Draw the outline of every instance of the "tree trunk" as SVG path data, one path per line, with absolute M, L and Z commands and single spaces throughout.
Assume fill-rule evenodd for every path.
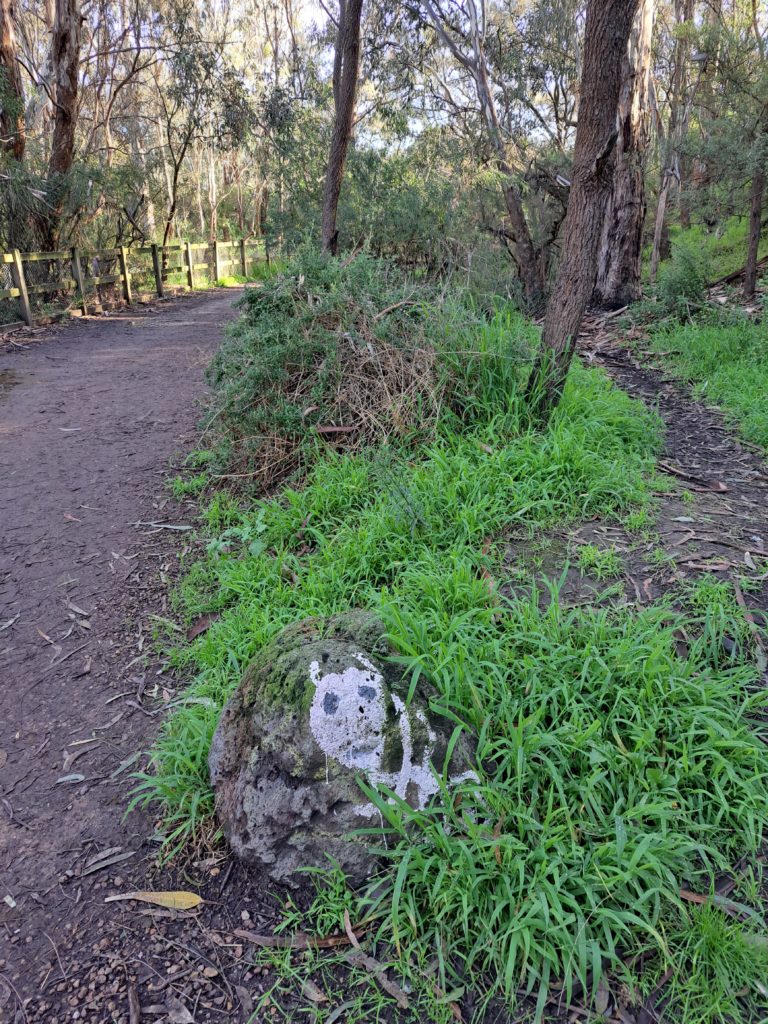
M 682 179 L 680 160 L 680 148 L 688 126 L 690 106 L 685 97 L 685 71 L 690 44 L 685 34 L 681 32 L 676 43 L 670 103 L 670 118 L 659 197 L 657 207 L 650 267 L 650 281 L 655 281 L 659 263 L 668 248 L 668 239 L 666 215 L 670 190 L 675 183 L 681 189 Z M 675 0 L 676 23 L 679 28 L 693 19 L 695 0 Z
M 22 161 L 26 140 L 23 87 L 19 65 L 16 59 L 15 19 L 14 0 L 0 0 L 0 74 L 6 79 L 3 91 L 3 103 L 0 109 L 0 133 L 2 133 L 2 144 L 16 161 Z
M 762 210 L 766 185 L 766 169 L 764 160 L 758 159 L 752 178 L 751 199 L 749 223 L 748 250 L 745 272 L 743 294 L 745 299 L 751 299 L 755 293 L 757 278 L 757 270 L 758 256 L 761 233 Z
M 595 286 L 598 248 L 612 181 L 617 132 L 617 110 L 622 81 L 622 66 L 639 0 L 589 0 L 586 17 L 583 66 L 571 188 L 563 232 L 562 253 L 554 289 L 547 305 L 541 346 L 527 385 L 527 397 L 532 418 L 545 422 L 560 399 L 570 365 L 584 311 Z
M 363 0 L 340 0 L 340 12 L 334 59 L 333 84 L 335 115 L 326 177 L 322 219 L 322 241 L 323 249 L 335 255 L 338 249 L 337 211 L 348 147 L 352 132 L 358 78 L 360 54 L 360 27 Z
M 644 177 L 646 157 L 650 142 L 651 45 L 654 15 L 654 0 L 640 0 L 640 6 L 632 28 L 628 50 L 623 62 L 621 90 L 619 100 L 619 135 L 617 141 L 613 185 L 600 242 L 595 302 L 604 308 L 617 309 L 639 299 L 641 295 L 641 267 L 642 237 L 646 208 Z
M 48 175 L 50 195 L 49 202 L 50 209 L 45 230 L 46 244 L 51 249 L 58 247 L 66 188 L 65 177 L 71 169 L 74 159 L 75 134 L 78 108 L 78 78 L 82 24 L 80 9 L 80 0 L 56 0 L 51 49 L 55 103 L 55 115 Z

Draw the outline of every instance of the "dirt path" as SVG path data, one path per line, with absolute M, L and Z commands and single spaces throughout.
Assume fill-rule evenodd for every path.
M 217 345 L 237 292 L 189 296 L 153 308 L 69 324 L 41 341 L 0 353 L 0 914 L 0 1019 L 14 1019 L 9 986 L 23 998 L 38 994 L 25 988 L 46 959 L 64 957 L 101 874 L 87 867 L 100 852 L 118 847 L 124 877 L 145 855 L 150 823 L 135 815 L 123 823 L 128 770 L 113 778 L 116 768 L 148 744 L 155 726 L 153 697 L 170 697 L 160 665 L 146 660 L 154 614 L 162 614 L 167 597 L 166 580 L 185 534 L 146 524 L 178 524 L 182 512 L 165 487 L 171 456 L 190 447 L 199 413 L 204 368 Z
M 655 599 L 687 578 L 729 579 L 737 583 L 745 581 L 746 604 L 762 613 L 768 612 L 768 467 L 760 450 L 740 440 L 724 421 L 719 411 L 693 400 L 687 387 L 662 370 L 638 359 L 616 340 L 592 347 L 587 337 L 580 348 L 587 363 L 601 365 L 619 387 L 658 411 L 665 424 L 665 449 L 659 461 L 659 470 L 673 479 L 673 493 L 660 496 L 655 524 L 659 536 L 645 546 L 624 535 L 632 550 L 629 560 L 637 602 L 641 603 Z M 665 561 L 657 557 L 661 552 L 667 556 Z

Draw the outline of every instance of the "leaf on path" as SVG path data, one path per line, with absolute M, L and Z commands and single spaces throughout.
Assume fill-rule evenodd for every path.
M 168 1019 L 171 1024 L 195 1024 L 194 1018 L 190 1012 L 181 1000 L 173 996 L 168 996 L 165 1005 L 168 1015 Z
M 198 906 L 204 901 L 198 894 L 187 891 L 134 891 L 123 894 L 116 894 L 105 898 L 104 902 L 110 902 L 128 900 L 134 900 L 153 904 L 175 910 L 189 910 Z
M 302 932 L 297 932 L 292 936 L 270 935 L 260 934 L 241 929 L 235 929 L 232 934 L 255 945 L 266 948 L 287 948 L 299 950 L 326 948 L 349 945 L 351 941 L 345 936 L 333 936 L 317 938 L 308 935 Z
M 63 784 L 72 784 L 85 781 L 85 776 L 80 773 L 74 773 L 60 777 L 57 779 L 54 785 Z
M 126 860 L 134 856 L 136 851 L 122 851 L 121 846 L 103 851 L 86 863 L 81 872 L 81 878 Z
M 746 550 L 744 556 L 744 561 L 747 566 L 754 571 L 757 571 L 757 566 L 753 559 L 751 554 L 749 550 Z
M 325 992 L 320 989 L 311 979 L 306 979 L 302 985 L 302 994 L 313 1002 L 320 1004 L 328 1002 L 328 997 Z
M 351 966 L 364 969 L 373 976 L 383 990 L 395 1000 L 399 1008 L 404 1010 L 409 1008 L 409 1001 L 405 992 L 393 981 L 387 975 L 384 965 L 357 947 L 348 951 L 345 955 L 345 959 Z
M 191 641 L 207 631 L 211 624 L 219 618 L 219 613 L 209 613 L 199 617 L 188 629 L 186 635 L 187 640 Z

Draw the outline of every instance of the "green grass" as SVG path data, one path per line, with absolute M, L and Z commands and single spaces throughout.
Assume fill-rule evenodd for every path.
M 539 532 L 598 515 L 643 531 L 649 527 L 659 419 L 611 385 L 601 371 L 574 365 L 561 404 L 544 432 L 531 430 L 519 394 L 525 376 L 514 318 L 467 316 L 426 303 L 406 315 L 433 340 L 449 396 L 426 432 L 344 454 L 313 442 L 304 480 L 262 501 L 214 493 L 204 513 L 208 550 L 179 587 L 176 610 L 186 625 L 203 613 L 219 613 L 203 636 L 173 652 L 174 664 L 194 681 L 163 726 L 147 771 L 138 777 L 134 803 L 154 804 L 165 822 L 165 853 L 173 854 L 212 820 L 207 754 L 221 708 L 255 654 L 290 622 L 358 607 L 377 610 L 414 686 L 423 675 L 437 691 L 433 706 L 476 744 L 477 779 L 420 812 L 376 792 L 387 834 L 370 835 L 385 862 L 370 891 L 350 894 L 336 871 L 318 877 L 318 894 L 307 912 L 287 905 L 284 926 L 326 933 L 341 927 L 345 908 L 354 921 L 369 918 L 368 948 L 413 987 L 411 1020 L 449 1021 L 449 1003 L 471 988 L 485 1002 L 497 995 L 513 1005 L 528 995 L 540 1015 L 552 985 L 563 982 L 567 1001 L 581 984 L 590 999 L 606 970 L 624 975 L 626 958 L 641 953 L 662 970 L 681 963 L 698 980 L 700 921 L 680 900 L 680 888 L 710 893 L 714 875 L 760 847 L 768 819 L 767 768 L 761 715 L 767 702 L 753 665 L 753 634 L 729 585 L 705 582 L 682 593 L 680 613 L 665 604 L 636 611 L 621 604 L 565 609 L 554 584 L 548 594 L 526 573 L 522 597 L 510 598 L 522 568 L 505 564 L 506 535 L 535 540 Z M 340 954 L 263 953 L 277 975 L 269 1006 L 288 1020 L 310 1008 L 321 1022 L 346 998 L 350 1019 L 386 1020 L 390 1005 L 370 982 L 354 973 L 339 987 Z M 295 352 L 294 302 L 308 330 L 318 329 L 288 276 L 263 289 L 267 302 L 278 301 L 277 348 Z M 319 298 L 344 326 L 378 323 L 373 291 L 356 290 L 354 305 L 340 296 Z M 247 366 L 253 338 L 240 337 L 216 365 L 231 398 L 232 370 Z M 610 576 L 622 568 L 615 552 L 596 550 L 583 566 Z M 329 1004 L 307 1005 L 307 978 L 333 996 Z M 754 975 L 734 941 L 732 978 Z M 379 288 L 381 267 L 364 263 L 352 269 Z M 340 282 L 336 271 L 320 264 L 330 294 Z M 279 357 L 268 378 L 279 386 Z M 384 331 L 406 330 L 400 317 Z
M 768 937 L 761 917 L 742 905 L 748 916 L 744 922 L 730 916 L 719 906 L 714 904 L 681 911 L 675 918 L 667 938 L 668 946 L 675 952 L 670 962 L 673 969 L 665 994 L 670 998 L 664 1017 L 672 1024 L 749 1024 L 765 1021 L 768 1010 Z
M 743 267 L 746 261 L 748 223 L 747 218 L 734 217 L 719 225 L 717 232 L 711 232 L 701 225 L 693 225 L 688 229 L 672 228 L 670 233 L 672 242 L 682 242 L 698 249 L 707 268 L 709 281 L 717 280 Z M 768 254 L 768 236 L 763 236 L 759 251 L 759 259 Z
M 585 544 L 578 549 L 578 563 L 582 574 L 592 575 L 597 581 L 604 581 L 608 579 L 614 579 L 620 576 L 622 572 L 622 561 L 620 555 L 614 548 L 602 549 L 593 544 Z
M 659 435 L 657 419 L 608 383 L 601 373 L 576 366 L 562 405 L 544 435 L 525 428 L 514 411 L 458 435 L 448 424 L 438 439 L 414 461 L 409 451 L 379 450 L 352 456 L 327 456 L 316 464 L 304 487 L 240 511 L 232 499 L 216 495 L 206 512 L 211 533 L 208 558 L 194 566 L 180 590 L 180 608 L 187 620 L 209 611 L 225 612 L 198 642 L 174 655 L 179 666 L 198 677 L 164 728 L 153 755 L 155 772 L 144 781 L 146 797 L 162 802 L 170 825 L 171 845 L 184 841 L 213 810 L 205 758 L 221 707 L 255 652 L 286 624 L 309 615 L 332 614 L 353 606 L 378 607 L 405 599 L 414 587 L 413 568 L 460 590 L 466 586 L 480 598 L 486 589 L 479 570 L 497 571 L 492 554 L 481 554 L 485 541 L 508 529 L 530 531 L 599 514 L 619 518 L 650 499 L 646 478 Z
M 651 346 L 658 352 L 667 353 L 664 357 L 681 375 L 693 383 L 696 395 L 704 401 L 721 407 L 729 421 L 737 426 L 746 439 L 768 449 L 768 322 L 764 317 L 762 322 L 741 321 L 728 324 L 688 323 L 659 331 L 652 335 Z

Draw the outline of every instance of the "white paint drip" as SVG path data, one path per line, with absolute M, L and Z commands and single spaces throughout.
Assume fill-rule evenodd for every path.
M 415 803 L 418 808 L 423 808 L 431 796 L 438 792 L 439 786 L 430 764 L 437 737 L 422 710 L 415 711 L 415 715 L 427 732 L 428 739 L 421 762 L 414 763 L 410 714 L 401 698 L 391 695 L 396 714 L 403 754 L 400 770 L 395 773 L 384 771 L 382 766 L 386 717 L 386 691 L 381 674 L 365 656 L 360 653 L 353 655 L 361 667 L 353 665 L 341 672 L 322 675 L 319 662 L 312 662 L 309 671 L 315 690 L 310 710 L 310 726 L 314 739 L 327 758 L 332 757 L 346 767 L 363 772 L 372 783 L 385 785 L 404 800 L 415 790 Z M 362 816 L 372 817 L 378 810 L 371 802 L 358 808 Z M 452 784 L 476 777 L 472 771 L 451 778 Z

